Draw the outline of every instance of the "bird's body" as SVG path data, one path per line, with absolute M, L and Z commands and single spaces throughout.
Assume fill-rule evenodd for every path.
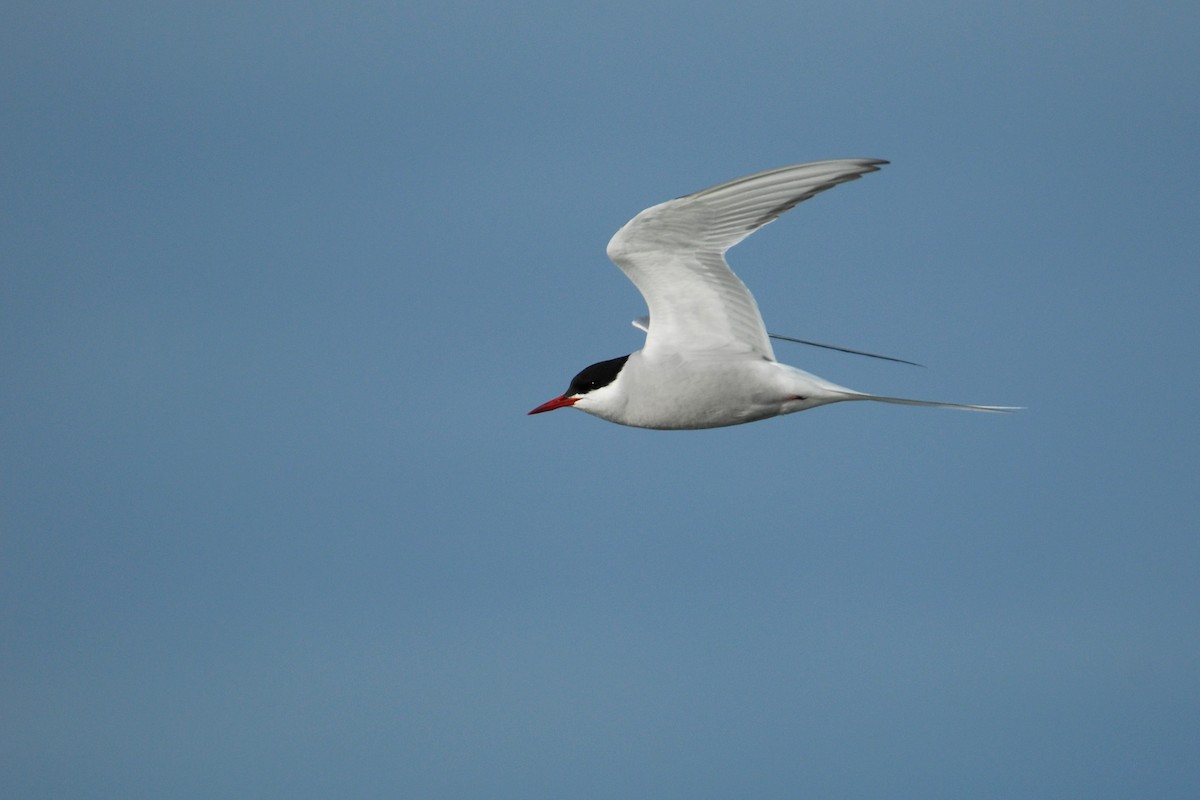
M 566 393 L 533 410 L 531 414 L 572 406 L 609 421 L 641 428 L 688 429 L 719 427 L 755 421 L 845 400 L 865 400 L 988 411 L 1012 410 L 1005 407 L 962 405 L 879 396 L 853 391 L 777 361 L 754 298 L 725 262 L 724 252 L 757 229 L 817 193 L 874 171 L 887 162 L 865 159 L 845 159 L 790 166 L 742 178 L 648 208 L 622 227 L 609 242 L 607 253 L 645 296 L 652 322 L 634 321 L 648 333 L 643 349 L 628 356 L 594 364 L 577 375 Z
M 690 429 L 718 427 L 750 422 L 796 411 L 840 399 L 838 388 L 802 371 L 775 361 L 731 357 L 720 352 L 681 355 L 670 353 L 651 354 L 641 351 L 630 355 L 613 382 L 589 392 L 574 405 L 608 421 L 639 427 L 666 429 Z

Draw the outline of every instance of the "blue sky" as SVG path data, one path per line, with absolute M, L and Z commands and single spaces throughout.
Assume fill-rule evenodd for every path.
M 1199 10 L 1189 3 L 530 3 L 422 4 L 9 4 L 0 15 L 0 93 L 4 109 L 0 295 L 0 481 L 1 784 L 20 797 L 792 798 L 797 797 L 1196 797 L 1200 787 L 1200 606 L 1197 482 L 1200 106 Z M 1013 417 L 850 403 L 737 428 L 683 433 L 625 429 L 571 411 L 526 418 L 585 365 L 639 348 L 642 299 L 603 255 L 609 235 L 645 206 L 760 169 L 830 157 L 886 157 L 890 167 L 816 198 L 730 252 L 774 331 L 916 359 L 926 370 L 778 344 L 780 358 L 865 392 L 1029 407 Z

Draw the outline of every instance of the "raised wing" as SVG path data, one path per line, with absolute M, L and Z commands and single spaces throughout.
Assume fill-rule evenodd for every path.
M 644 210 L 620 229 L 608 243 L 607 254 L 643 294 L 655 325 L 648 331 L 644 353 L 723 351 L 749 352 L 774 361 L 774 355 L 758 307 L 750 292 L 725 262 L 724 253 L 748 235 L 815 194 L 879 169 L 886 161 L 867 159 L 841 159 L 788 166 L 733 180 Z

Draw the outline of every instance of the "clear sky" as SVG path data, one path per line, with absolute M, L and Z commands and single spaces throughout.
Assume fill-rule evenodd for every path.
M 1200 493 L 1196 404 L 1200 394 L 1200 8 L 1195 3 L 557 2 L 528 3 L 8 3 L 0 13 L 0 436 L 0 781 L 9 797 L 217 798 L 1187 798 L 1200 796 Z M 713 432 L 628 430 L 569 410 L 527 418 L 585 365 L 640 348 L 641 297 L 603 255 L 608 236 L 642 207 L 761 169 L 836 156 L 886 158 L 891 166 L 806 203 L 729 254 L 775 331 L 918 360 L 925 370 L 778 343 L 779 358 L 865 392 L 1029 407 L 1011 416 L 852 403 Z

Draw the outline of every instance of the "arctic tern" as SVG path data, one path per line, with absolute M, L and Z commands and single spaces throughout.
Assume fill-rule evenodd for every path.
M 724 253 L 759 228 L 818 193 L 876 171 L 889 162 L 873 159 L 838 159 L 786 166 L 723 183 L 646 209 L 618 230 L 607 246 L 607 255 L 637 287 L 647 303 L 650 316 L 633 322 L 646 333 L 645 346 L 638 352 L 590 365 L 574 377 L 565 393 L 531 410 L 530 415 L 570 406 L 614 423 L 652 429 L 702 429 L 746 423 L 844 401 L 859 400 L 991 412 L 1015 411 L 1014 407 L 946 403 L 869 394 L 841 386 L 776 360 L 770 339 L 753 296 L 727 264 Z

